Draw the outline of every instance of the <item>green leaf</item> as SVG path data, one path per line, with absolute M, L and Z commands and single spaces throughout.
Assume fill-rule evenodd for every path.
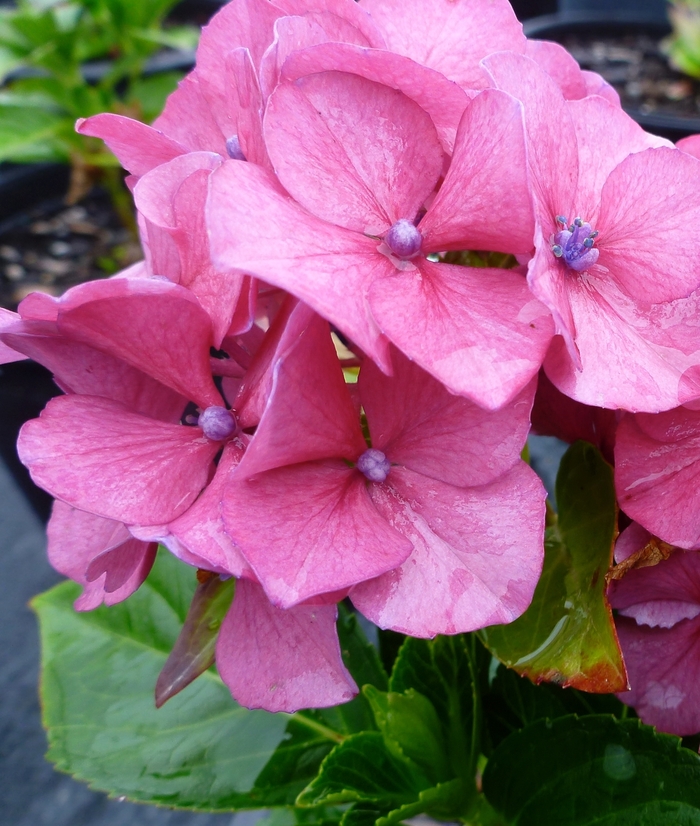
M 508 625 L 487 628 L 480 632 L 481 639 L 499 660 L 535 681 L 550 681 L 592 692 L 608 693 L 623 690 L 628 686 L 610 608 L 605 595 L 605 575 L 611 563 L 613 543 L 616 535 L 616 505 L 612 469 L 593 446 L 584 442 L 577 442 L 569 448 L 562 460 L 556 484 L 556 496 L 559 510 L 558 523 L 547 531 L 544 569 L 530 607 L 520 618 Z
M 56 112 L 34 107 L 21 108 L 14 106 L 1 106 L 0 111 L 0 161 L 8 161 L 23 162 L 43 160 L 63 159 L 61 154 L 51 142 L 65 126 L 65 117 Z
M 352 805 L 345 813 L 340 823 L 340 826 L 373 826 L 379 818 L 386 815 L 388 811 L 374 803 L 359 802 Z
M 447 755 L 453 775 L 473 783 L 480 746 L 478 733 L 480 725 L 479 696 L 475 676 L 475 646 L 479 643 L 471 636 L 459 635 L 450 637 L 440 636 L 431 641 L 409 638 L 404 643 L 395 662 L 390 681 L 390 691 L 403 693 L 412 688 L 429 700 L 436 712 L 442 728 L 442 736 L 447 746 Z
M 410 762 L 388 748 L 380 732 L 364 732 L 348 737 L 332 751 L 324 761 L 319 774 L 299 796 L 296 803 L 302 806 L 359 801 L 365 801 L 383 804 L 389 809 L 416 801 L 420 792 L 430 784 Z
M 152 692 L 158 675 L 180 631 L 195 588 L 195 571 L 168 554 L 160 554 L 150 577 L 127 602 L 78 615 L 71 607 L 81 588 L 68 581 L 35 598 L 33 605 L 39 617 L 42 646 L 42 699 L 44 724 L 48 732 L 49 758 L 60 769 L 90 783 L 92 787 L 133 800 L 201 810 L 229 810 L 265 806 L 264 795 L 251 796 L 256 780 L 284 737 L 290 717 L 239 708 L 224 685 L 210 670 L 161 709 L 156 711 Z
M 435 783 L 453 778 L 446 756 L 446 745 L 441 725 L 434 708 L 430 701 L 413 689 L 408 689 L 405 693 L 383 692 L 370 685 L 367 685 L 362 689 L 371 706 L 378 727 L 386 740 L 395 743 L 403 754 L 419 766 L 430 780 Z
M 163 668 L 159 674 L 155 689 L 156 706 L 160 708 L 165 702 L 177 694 L 214 664 L 216 643 L 220 626 L 232 602 L 235 582 L 233 578 L 222 581 L 218 575 L 212 575 L 208 578 L 199 582 L 193 596 L 185 622 Z
M 176 89 L 178 82 L 183 76 L 182 72 L 172 71 L 170 72 L 160 72 L 148 77 L 139 78 L 130 85 L 127 103 L 134 105 L 138 108 L 140 116 L 144 121 L 151 122 L 162 112 L 167 97 Z
M 582 717 L 569 716 L 553 721 L 539 721 L 510 736 L 500 745 L 487 764 L 483 779 L 484 792 L 489 803 L 514 826 L 540 826 L 551 823 L 572 826 L 676 826 L 680 824 L 700 825 L 700 756 L 681 747 L 679 738 L 657 733 L 637 720 L 620 721 L 606 715 Z

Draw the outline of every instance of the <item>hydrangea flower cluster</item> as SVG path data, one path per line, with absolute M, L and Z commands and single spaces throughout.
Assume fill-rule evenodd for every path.
M 700 151 L 693 139 L 678 147 L 643 131 L 622 111 L 615 91 L 553 44 L 526 40 L 507 0 L 431 0 L 429 16 L 420 0 L 231 0 L 202 32 L 196 63 L 152 126 L 107 113 L 77 123 L 79 132 L 103 139 L 128 171 L 146 260 L 110 279 L 78 286 L 59 298 L 36 294 L 0 317 L 1 359 L 33 358 L 50 369 L 64 392 L 21 432 L 18 452 L 35 480 L 57 499 L 48 529 L 51 564 L 83 586 L 78 611 L 124 600 L 145 580 L 159 542 L 189 565 L 237 580 L 234 600 L 218 635 L 217 669 L 239 703 L 275 711 L 336 705 L 358 691 L 341 658 L 335 624 L 338 602 L 346 598 L 377 626 L 425 638 L 510 622 L 527 610 L 542 568 L 546 494 L 540 480 L 520 458 L 532 422 L 537 432 L 594 442 L 614 466 L 620 507 L 636 524 L 617 543 L 620 559 L 656 538 L 681 549 L 654 567 L 638 568 L 611 587 L 632 690 L 623 696 L 648 720 L 671 731 L 700 731 L 695 649 L 700 605 L 700 525 L 695 479 L 700 447 L 700 244 L 691 228 L 700 225 Z

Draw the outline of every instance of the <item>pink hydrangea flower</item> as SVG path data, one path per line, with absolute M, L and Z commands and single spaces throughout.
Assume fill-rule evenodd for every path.
M 654 566 L 629 570 L 622 579 L 612 583 L 609 593 L 610 603 L 616 611 L 616 627 L 628 675 L 630 690 L 617 695 L 623 702 L 634 707 L 645 724 L 656 726 L 659 730 L 683 736 L 700 732 L 700 557 L 696 551 L 677 550 L 667 559 Z M 632 553 L 644 547 L 651 537 L 639 524 L 633 523 L 621 535 L 616 546 L 616 561 L 620 562 Z

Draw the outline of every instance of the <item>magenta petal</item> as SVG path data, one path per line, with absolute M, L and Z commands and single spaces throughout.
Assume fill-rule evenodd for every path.
M 700 286 L 700 245 L 688 244 L 688 228 L 700 223 L 700 161 L 684 152 L 661 147 L 630 155 L 610 174 L 602 191 L 599 226 L 601 254 L 600 263 L 609 269 L 611 278 L 629 295 L 639 303 L 648 305 L 685 297 Z
M 257 75 L 251 60 L 250 52 L 246 49 L 238 48 L 229 53 L 226 58 L 226 71 L 230 81 L 230 94 L 233 100 L 230 108 L 235 108 L 235 121 L 231 118 L 232 123 L 228 133 L 229 138 L 234 134 L 238 137 L 243 154 L 248 162 L 271 167 L 263 138 L 262 125 L 262 118 L 264 103 Z M 222 122 L 222 130 L 226 126 Z
M 168 523 L 186 510 L 207 482 L 210 464 L 221 446 L 206 439 L 199 428 L 168 424 L 134 414 L 122 405 L 104 398 L 85 396 L 65 396 L 52 399 L 39 417 L 25 424 L 20 432 L 18 451 L 36 483 L 70 505 L 121 522 L 147 525 Z
M 469 98 L 463 89 L 440 73 L 401 55 L 376 49 L 366 49 L 346 43 L 325 43 L 295 52 L 288 58 L 283 67 L 282 78 L 292 82 L 303 76 L 317 72 L 336 71 L 350 72 L 401 91 L 430 115 L 444 150 L 452 154 L 458 125 Z
M 232 471 L 237 467 L 244 453 L 244 447 L 236 439 L 225 446 L 214 477 L 193 505 L 180 517 L 168 525 L 169 532 L 191 553 L 199 558 L 201 567 L 213 568 L 236 576 L 251 576 L 252 572 L 239 550 L 231 541 L 224 528 L 221 512 L 221 500 Z
M 494 412 L 486 411 L 464 398 L 452 394 L 442 384 L 400 353 L 393 353 L 394 374 L 388 378 L 369 360 L 365 361 L 360 372 L 359 383 L 362 405 L 367 417 L 373 447 L 383 451 L 392 463 L 397 463 L 425 476 L 457 486 L 487 484 L 520 461 L 520 454 L 528 434 L 535 383 L 531 383 L 509 404 Z
M 0 364 L 4 364 L 26 359 L 28 356 L 20 352 L 16 351 L 9 346 L 4 341 L 0 340 Z M 19 315 L 4 308 L 0 308 L 0 333 L 2 333 L 10 327 L 16 324 L 20 319 Z
M 165 281 L 145 279 L 111 279 L 107 281 L 87 282 L 64 296 L 59 317 L 59 330 L 67 336 L 122 359 L 132 366 L 146 373 L 202 407 L 221 404 L 221 398 L 212 381 L 209 366 L 209 349 L 212 342 L 211 323 L 207 314 L 188 290 Z
M 220 129 L 204 93 L 197 71 L 195 70 L 180 81 L 176 90 L 168 97 L 163 111 L 153 123 L 154 127 L 192 152 L 203 151 L 216 152 L 224 156 L 226 152 L 225 143 L 226 137 Z
M 631 690 L 617 695 L 621 701 L 634 707 L 644 723 L 655 726 L 661 731 L 683 736 L 697 733 L 700 727 L 700 619 L 681 621 L 669 629 L 640 626 L 632 619 L 618 618 L 616 622 L 617 635 L 622 649 Z
M 700 413 L 682 408 L 655 415 L 643 414 L 625 416 L 619 425 L 615 452 L 616 462 L 616 488 L 621 508 L 632 518 L 656 536 L 673 545 L 690 549 L 700 549 L 700 511 L 697 493 L 700 483 Z
M 354 462 L 366 447 L 355 408 L 350 397 L 331 337 L 328 323 L 315 314 L 310 317 L 309 309 L 300 304 L 291 315 L 288 326 L 296 334 L 293 338 L 285 332 L 279 348 L 285 345 L 289 348 L 274 364 L 272 390 L 254 437 L 242 461 L 237 475 L 243 479 L 276 467 L 328 458 L 342 458 Z
M 427 14 L 424 0 L 362 0 L 361 7 L 367 10 L 386 39 L 389 50 L 405 55 L 438 71 L 467 89 L 484 88 L 485 82 L 478 63 L 487 55 L 504 50 L 523 51 L 525 47 L 525 37 L 509 3 L 503 0 L 434 0 Z
M 377 362 L 388 367 L 386 343 L 369 312 L 365 296 L 368 286 L 378 273 L 395 273 L 395 267 L 386 256 L 377 253 L 377 241 L 327 223 L 307 213 L 281 192 L 276 180 L 260 167 L 235 161 L 227 162 L 211 176 L 207 216 L 214 263 L 224 269 L 233 269 L 254 275 L 299 297 L 332 322 Z
M 103 113 L 77 122 L 76 129 L 79 133 L 103 139 L 109 148 L 117 157 L 122 166 L 134 175 L 140 176 L 162 163 L 169 161 L 186 151 L 185 147 L 168 137 L 158 130 L 130 118 L 110 113 Z
M 112 605 L 124 600 L 137 589 L 149 573 L 155 558 L 157 546 L 153 543 L 148 543 L 133 539 L 123 524 L 73 508 L 57 499 L 54 504 L 50 521 L 47 528 L 49 560 L 54 568 L 83 586 L 84 591 L 75 604 L 76 610 L 90 610 L 102 604 Z M 89 582 L 86 573 L 91 562 L 102 555 L 118 553 L 121 573 L 129 575 L 119 577 L 122 581 L 116 588 L 108 588 L 104 578 Z M 111 585 L 117 584 L 112 580 Z
M 516 396 L 539 370 L 553 332 L 551 319 L 545 307 L 532 296 L 523 277 L 514 271 L 462 267 L 420 260 L 419 270 L 400 272 L 396 271 L 376 281 L 370 291 L 370 307 L 382 329 L 403 353 L 415 361 L 453 392 L 471 399 L 483 407 L 493 409 L 503 406 Z
M 528 466 L 520 464 L 488 486 L 460 489 L 400 468 L 393 468 L 387 485 L 373 489 L 373 497 L 381 513 L 414 544 L 414 551 L 400 567 L 373 580 L 356 585 L 349 596 L 364 615 L 381 627 L 420 637 L 467 632 L 493 624 L 508 623 L 520 616 L 529 605 L 541 571 L 543 556 L 545 491 L 540 481 Z
M 439 178 L 443 164 L 442 150 L 429 115 L 414 102 L 394 89 L 353 74 L 330 72 L 301 77 L 293 84 L 280 84 L 269 100 L 264 123 L 266 145 L 278 178 L 293 197 L 313 214 L 339 226 L 375 235 L 383 234 L 399 218 L 413 220 Z
M 336 627 L 337 609 L 335 605 L 301 605 L 285 610 L 272 606 L 259 584 L 240 579 L 236 584 L 234 601 L 221 627 L 216 648 L 217 670 L 237 702 L 245 707 L 292 713 L 302 708 L 334 706 L 349 701 L 359 690 L 342 661 Z
M 403 562 L 411 551 L 411 543 L 392 528 L 378 512 L 368 493 L 366 479 L 357 471 L 337 460 L 321 463 L 309 463 L 269 471 L 248 482 L 237 482 L 234 476 L 225 493 L 222 509 L 226 529 L 250 563 L 273 604 L 287 608 L 319 594 L 339 590 L 390 570 Z
M 424 236 L 423 250 L 430 251 L 465 249 L 492 250 L 511 253 L 529 253 L 534 245 L 534 215 L 528 173 L 526 145 L 521 104 L 509 95 L 496 90 L 486 90 L 474 98 L 467 107 L 460 122 L 452 162 L 443 183 L 419 228 Z M 506 208 L 503 199 L 503 192 L 508 192 Z

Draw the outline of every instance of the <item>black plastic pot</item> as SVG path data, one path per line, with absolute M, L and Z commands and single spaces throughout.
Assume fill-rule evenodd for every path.
M 590 36 L 601 35 L 622 37 L 626 34 L 642 32 L 659 41 L 671 32 L 668 21 L 655 19 L 653 15 L 659 11 L 652 2 L 647 9 L 644 3 L 639 4 L 639 14 L 630 10 L 629 5 L 617 2 L 614 9 L 582 11 L 578 8 L 535 18 L 525 21 L 524 30 L 527 37 L 558 42 L 563 42 L 568 35 Z M 675 142 L 690 135 L 700 133 L 700 117 L 670 114 L 663 112 L 645 112 L 636 107 L 626 106 L 626 112 L 646 130 Z M 579 7 L 583 5 L 579 0 L 560 0 L 570 6 Z
M 614 0 L 614 4 L 611 0 L 559 0 L 557 10 L 565 14 L 574 13 L 610 15 L 612 13 L 619 16 L 624 16 L 635 22 L 654 22 L 665 25 L 667 21 L 667 0 Z

